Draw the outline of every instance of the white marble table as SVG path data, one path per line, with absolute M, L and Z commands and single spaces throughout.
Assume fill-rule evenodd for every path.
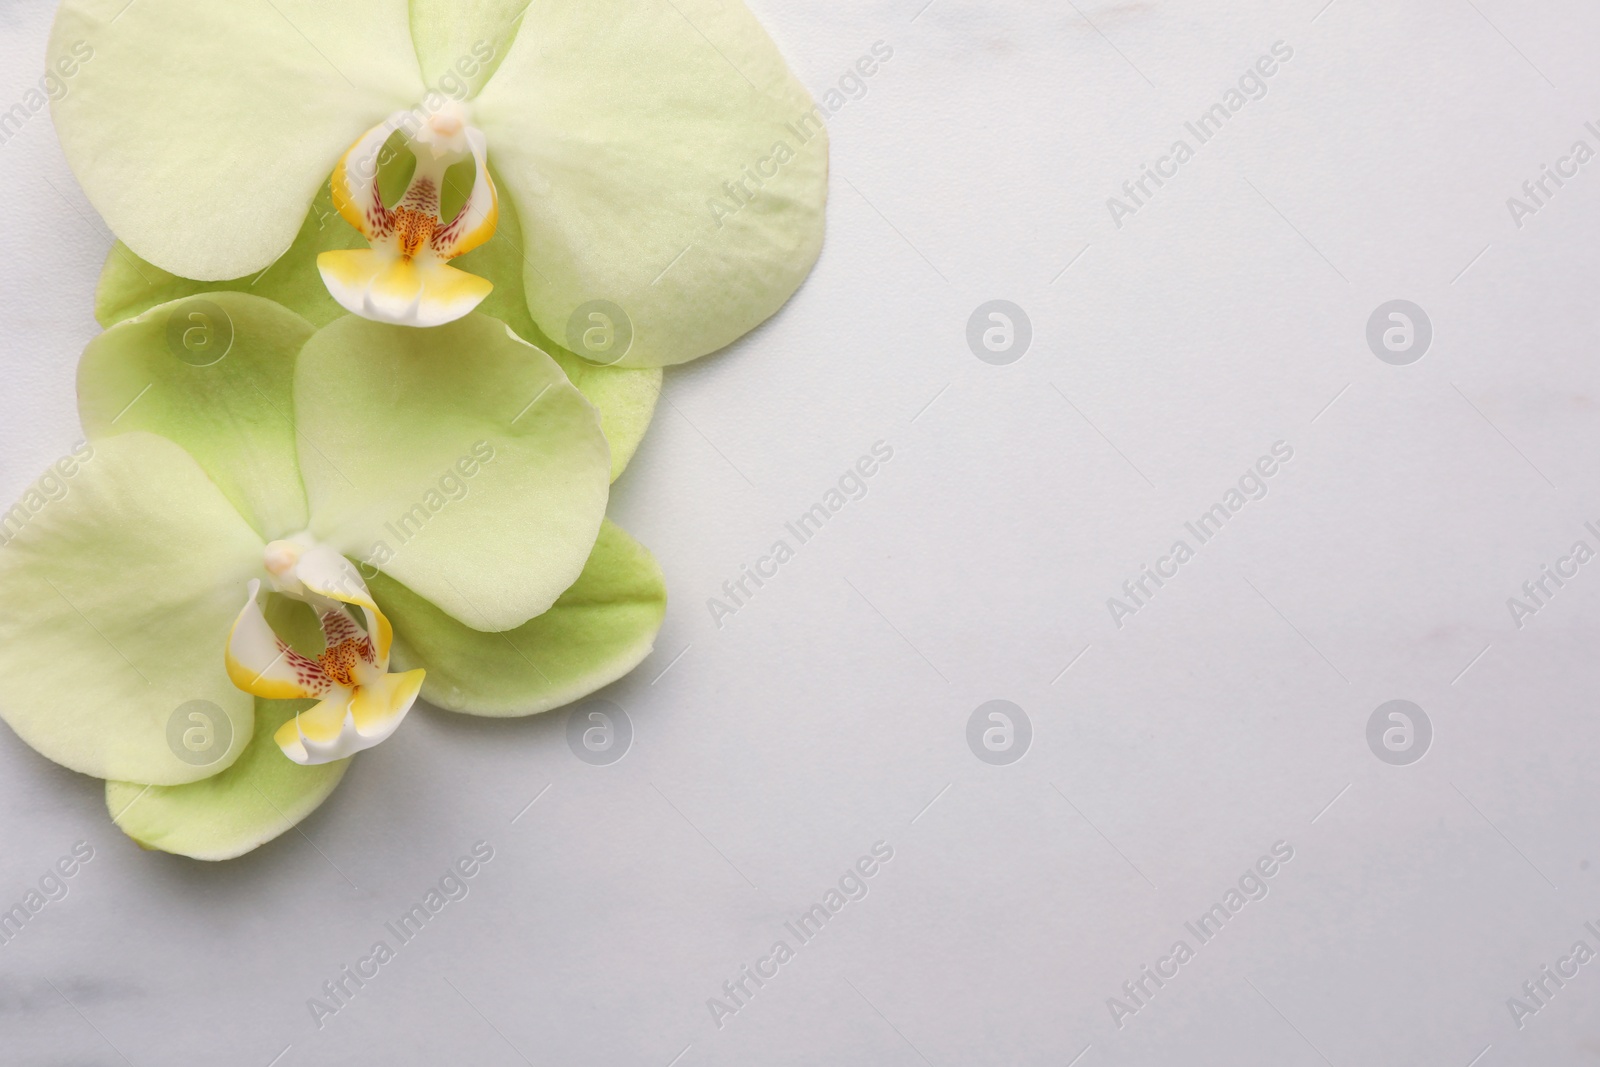
M 1579 540 L 1600 551 L 1600 362 L 1596 357 L 1600 162 L 1573 159 L 1575 141 L 1600 151 L 1600 10 L 1578 2 L 1039 3 L 1034 0 L 757 0 L 756 7 L 814 93 L 838 86 L 878 41 L 893 53 L 832 116 L 833 180 L 827 244 L 813 276 L 779 316 L 727 353 L 668 373 L 667 398 L 611 509 L 662 561 L 673 600 L 653 657 L 602 695 L 627 710 L 633 737 L 623 760 L 592 767 L 568 749 L 566 713 L 495 723 L 422 708 L 296 833 L 222 867 L 142 852 L 108 823 L 100 789 L 0 734 L 0 905 L 20 897 L 80 841 L 93 855 L 0 955 L 0 1032 L 6 1064 L 668 1064 L 1567 1065 L 1600 1056 L 1600 965 L 1571 957 L 1576 941 L 1600 951 L 1596 695 L 1600 690 L 1600 562 L 1561 562 Z M 76 186 L 42 112 L 0 145 L 0 495 L 10 500 L 79 438 L 71 386 L 109 236 Z M 308 1007 L 475 843 L 493 851 L 468 888 L 320 1021 Z M 10 0 L 0 10 L 0 111 L 38 80 L 52 3 Z M 991 299 L 1022 308 L 1032 342 L 1009 364 L 976 358 L 968 318 Z M 878 444 L 889 456 L 804 543 L 787 529 Z M 1382 344 L 1368 346 L 1368 318 L 1394 299 L 1420 307 L 1432 331 Z M 795 551 L 764 584 L 730 604 L 723 589 L 785 538 Z M 1545 565 L 1577 573 L 1529 599 Z M 1368 721 L 1392 699 L 1422 709 L 1403 719 Z M 1004 721 L 973 713 L 995 699 L 1022 709 Z M 1569 172 L 1530 201 L 1545 164 Z

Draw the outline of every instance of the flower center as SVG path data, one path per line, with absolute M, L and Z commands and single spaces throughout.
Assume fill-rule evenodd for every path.
M 345 309 L 374 320 L 413 326 L 432 326 L 450 322 L 470 312 L 494 288 L 486 280 L 448 266 L 448 262 L 492 238 L 498 222 L 498 195 L 488 169 L 486 138 L 471 122 L 465 105 L 447 99 L 436 106 L 397 112 L 362 136 L 342 158 L 331 179 L 334 203 L 340 214 L 368 240 L 370 249 L 329 251 L 318 255 L 318 268 L 331 294 Z M 409 186 L 393 207 L 383 202 L 378 181 L 379 158 L 386 141 L 399 131 L 416 160 Z M 477 173 L 459 211 L 447 222 L 442 215 L 442 195 L 451 186 L 450 167 L 471 158 Z
M 436 214 L 402 204 L 394 213 L 399 248 L 402 258 L 408 261 L 414 258 L 424 245 L 428 243 L 441 223 Z
M 325 649 L 318 657 L 317 661 L 329 678 L 341 685 L 352 686 L 356 684 L 355 669 L 359 661 L 371 662 L 367 641 L 363 639 L 348 638 Z
M 291 540 L 275 540 L 267 545 L 264 552 L 264 566 L 275 579 L 283 579 L 293 570 L 303 550 L 303 546 Z
M 416 133 L 407 130 L 414 152 L 419 145 L 428 147 L 435 159 L 451 156 L 458 160 L 466 157 L 470 150 L 465 133 L 469 126 L 469 114 L 465 105 L 456 100 L 446 100 L 440 107 L 426 114 L 417 125 Z
M 305 553 L 316 545 L 315 539 L 307 532 L 302 532 L 285 539 L 274 540 L 266 545 L 263 554 L 263 564 L 269 575 L 272 588 L 281 593 L 300 599 L 306 599 L 306 590 L 296 575 L 297 568 Z
M 229 635 L 225 659 L 228 676 L 237 687 L 258 697 L 279 700 L 304 699 L 317 701 L 315 706 L 302 711 L 276 731 L 273 738 L 289 759 L 307 765 L 336 761 L 382 741 L 396 729 L 419 694 L 425 672 L 420 669 L 395 673 L 389 671 L 393 631 L 352 562 L 305 533 L 267 545 L 263 558 L 277 592 L 305 602 L 318 614 L 325 648 L 315 659 L 299 653 L 272 630 L 261 607 L 261 581 L 249 581 L 246 602 Z

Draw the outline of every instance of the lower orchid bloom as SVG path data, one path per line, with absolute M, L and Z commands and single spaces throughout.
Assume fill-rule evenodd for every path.
M 393 628 L 374 601 L 353 564 L 326 546 L 285 540 L 267 544 L 264 562 L 278 591 L 310 604 L 319 619 L 325 649 L 314 659 L 297 652 L 271 629 L 259 600 L 260 580 L 250 580 L 246 602 L 229 635 L 225 663 L 232 683 L 242 691 L 266 699 L 316 699 L 318 703 L 281 726 L 273 738 L 290 760 L 307 766 L 340 760 L 385 740 L 395 731 L 419 694 L 426 672 L 422 669 L 389 674 Z M 345 606 L 359 607 L 366 625 L 359 628 Z
M 52 115 L 67 159 L 90 201 L 138 258 L 177 277 L 209 282 L 255 277 L 288 251 L 318 190 L 329 190 L 358 243 L 323 258 L 321 276 L 339 304 L 363 317 L 423 327 L 466 315 L 499 283 L 451 262 L 482 242 L 509 245 L 520 262 L 511 295 L 544 335 L 563 342 L 576 322 L 580 336 L 596 304 L 622 312 L 627 344 L 584 355 L 607 365 L 659 368 L 721 349 L 774 314 L 806 278 L 821 248 L 828 169 L 827 109 L 815 104 L 742 0 L 681 0 L 655 5 L 626 0 L 288 0 L 243 4 L 200 0 L 62 0 L 52 35 L 49 64 L 73 64 L 72 91 L 53 102 Z M 385 201 L 377 179 L 378 158 L 390 142 L 416 162 L 404 194 Z M 520 217 L 520 238 L 497 230 L 508 207 Z M 93 62 L 73 62 L 73 45 L 92 47 Z
M 425 332 L 345 316 L 320 329 L 267 299 L 220 292 L 157 307 L 100 335 L 79 364 L 79 405 L 88 445 L 45 477 L 65 492 L 33 493 L 0 517 L 0 718 L 47 759 L 107 781 L 107 805 L 117 825 L 143 846 L 210 860 L 237 856 L 281 834 L 318 807 L 339 782 L 351 756 L 397 734 L 418 696 L 446 710 L 493 716 L 525 715 L 566 704 L 626 674 L 648 654 L 665 610 L 661 575 L 650 554 L 604 517 L 612 462 L 599 415 L 550 358 L 480 314 Z

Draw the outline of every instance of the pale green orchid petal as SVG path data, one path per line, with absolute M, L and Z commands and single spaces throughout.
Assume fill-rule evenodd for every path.
M 30 745 L 54 762 L 95 777 L 171 785 L 196 781 L 221 772 L 237 758 L 252 734 L 253 700 L 231 685 L 222 655 L 245 581 L 260 572 L 264 543 L 187 453 L 164 437 L 132 432 L 97 441 L 70 475 L 42 481 L 0 520 L 0 715 Z M 193 721 L 203 744 L 179 743 Z
M 308 214 L 293 248 L 263 274 L 222 283 L 197 282 L 176 277 L 138 259 L 124 246 L 114 247 L 103 267 L 96 298 L 96 317 L 106 328 L 143 312 L 160 303 L 219 289 L 252 293 L 280 303 L 319 328 L 347 314 L 329 294 L 315 264 L 320 252 L 365 247 L 366 241 L 336 213 L 326 187 Z M 612 450 L 612 481 L 625 469 L 649 426 L 661 388 L 661 368 L 633 368 L 599 365 L 568 352 L 540 332 L 528 313 L 522 283 L 521 228 L 514 209 L 502 199 L 499 227 L 494 239 L 454 261 L 463 270 L 491 281 L 495 287 L 478 309 L 510 325 L 517 334 L 551 355 L 583 394 L 601 413 L 602 429 Z
M 661 572 L 650 552 L 607 519 L 581 576 L 546 612 L 513 631 L 487 634 L 462 625 L 398 582 L 381 575 L 370 584 L 375 597 L 396 624 L 395 663 L 427 670 L 422 697 L 442 708 L 493 717 L 530 715 L 568 704 L 624 676 L 649 654 L 665 613 L 666 592 Z
M 606 367 L 593 364 L 556 346 L 550 346 L 547 351 L 581 393 L 599 411 L 602 430 L 611 450 L 610 480 L 614 482 L 631 461 L 649 426 L 661 391 L 661 368 Z
M 70 91 L 51 105 L 64 152 L 87 196 L 115 233 L 141 256 L 172 273 L 208 281 L 233 278 L 265 268 L 293 242 L 303 214 L 343 152 L 360 134 L 397 109 L 413 107 L 425 93 L 411 42 L 408 0 L 277 0 L 243 3 L 197 3 L 187 0 L 63 0 L 49 43 L 48 66 L 72 65 Z
M 517 33 L 530 0 L 411 0 L 411 29 L 420 68 L 429 87 L 454 98 L 468 98 L 476 94 L 499 66 Z
M 314 331 L 310 323 L 268 299 L 235 293 L 216 292 L 160 305 L 99 335 L 87 347 L 77 372 L 80 418 L 93 440 L 138 430 L 161 434 L 184 448 L 265 541 L 284 537 L 306 528 L 308 512 L 297 460 L 293 414 L 293 378 L 296 355 Z
M 496 286 L 478 309 L 508 324 L 514 332 L 547 353 L 562 367 L 569 379 L 600 412 L 603 431 L 611 449 L 611 480 L 615 481 L 631 460 L 651 421 L 661 391 L 662 371 L 657 367 L 604 366 L 571 353 L 545 335 L 530 316 L 524 294 L 523 273 L 529 267 L 523 257 L 523 232 L 516 211 L 502 198 L 499 229 L 492 240 L 455 261 L 461 269 L 492 280 Z
M 117 826 L 142 846 L 210 862 L 235 858 L 285 833 L 314 811 L 335 789 L 350 764 L 348 759 L 306 767 L 286 759 L 273 740 L 273 732 L 313 701 L 256 701 L 255 728 L 251 742 L 234 765 L 206 780 L 179 786 L 152 786 L 121 781 L 106 782 L 106 805 Z
M 102 268 L 95 295 L 95 318 L 105 329 L 160 304 L 205 292 L 222 290 L 245 292 L 277 302 L 319 328 L 347 313 L 332 297 L 316 268 L 316 257 L 320 252 L 365 248 L 368 242 L 339 216 L 333 205 L 330 187 L 324 181 L 289 251 L 264 271 L 225 281 L 202 282 L 174 275 L 140 258 L 120 241 L 115 243 Z
M 610 301 L 631 321 L 632 341 L 624 365 L 653 366 L 683 362 L 723 347 L 776 312 L 805 278 L 821 247 L 827 178 L 827 138 L 822 116 L 757 21 L 739 0 L 684 0 L 663 4 L 639 4 L 628 0 L 553 0 L 529 6 L 511 51 L 473 103 L 474 120 L 487 134 L 494 166 L 521 217 L 530 265 L 524 280 L 529 307 L 544 333 L 560 340 L 590 301 Z
M 310 533 L 363 565 L 364 575 L 380 568 L 465 624 L 481 630 L 508 630 L 545 611 L 580 574 L 601 524 L 608 495 L 610 455 L 595 411 L 548 356 L 519 339 L 500 321 L 474 314 L 445 326 L 422 330 L 347 317 L 318 332 L 300 353 L 295 395 L 301 466 L 311 506 Z

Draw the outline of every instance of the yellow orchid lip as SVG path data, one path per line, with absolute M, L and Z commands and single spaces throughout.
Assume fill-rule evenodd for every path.
M 442 325 L 460 318 L 477 306 L 494 287 L 487 280 L 447 265 L 449 261 L 485 243 L 494 235 L 499 218 L 498 193 L 488 170 L 486 137 L 470 124 L 467 109 L 459 101 L 447 100 L 431 111 L 399 111 L 361 136 L 341 158 L 332 175 L 332 196 L 338 212 L 369 241 L 370 248 L 323 252 L 316 263 L 330 294 L 348 311 L 378 321 L 421 327 Z M 384 203 L 378 185 L 378 157 L 391 134 L 402 131 L 417 163 L 407 190 L 392 208 Z M 441 215 L 441 196 L 448 168 L 470 157 L 474 160 L 477 177 L 460 210 L 447 223 Z
M 246 603 L 235 621 L 227 645 L 226 668 L 236 688 L 266 699 L 315 699 L 319 703 L 280 726 L 274 738 L 287 757 L 304 766 L 332 762 L 378 744 L 393 734 L 417 698 L 426 671 L 388 672 L 393 630 L 351 563 L 327 547 L 302 537 L 269 543 L 263 558 L 277 591 L 308 603 L 318 614 L 326 648 L 314 659 L 295 651 L 271 629 L 260 606 L 260 580 L 250 581 Z M 364 627 L 350 614 L 351 607 L 361 611 Z

